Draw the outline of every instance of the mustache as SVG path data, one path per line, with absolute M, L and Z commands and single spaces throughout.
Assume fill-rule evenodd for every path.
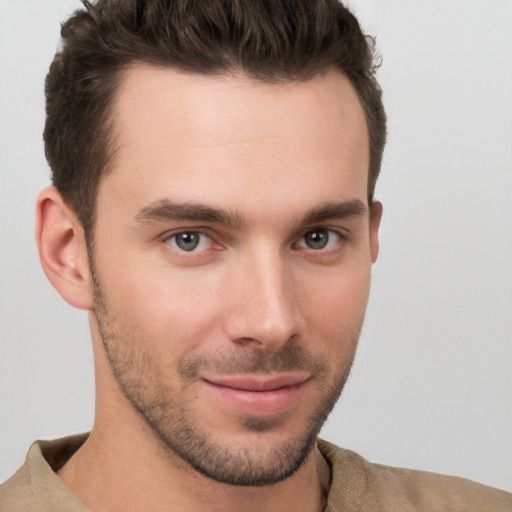
M 218 352 L 186 357 L 179 363 L 178 370 L 179 374 L 188 379 L 193 379 L 199 376 L 201 372 L 210 371 L 223 375 L 246 374 L 266 374 L 274 372 L 295 371 L 307 371 L 313 374 L 321 375 L 328 371 L 329 366 L 325 357 L 314 355 L 302 346 L 296 343 L 286 343 L 277 351 L 271 353 L 265 350 L 253 348 L 220 353 Z

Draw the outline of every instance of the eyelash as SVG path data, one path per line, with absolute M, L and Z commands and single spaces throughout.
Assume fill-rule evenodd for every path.
M 322 254 L 334 252 L 346 241 L 348 240 L 348 236 L 345 230 L 331 228 L 322 226 L 308 229 L 291 245 L 295 249 L 299 244 L 304 243 L 304 246 L 298 248 L 308 250 L 314 253 Z M 169 245 L 177 252 L 183 254 L 198 254 L 208 249 L 206 246 L 197 250 L 197 247 L 204 243 L 204 237 L 210 240 L 209 244 L 215 244 L 217 250 L 222 249 L 222 245 L 215 242 L 214 238 L 210 234 L 204 230 L 199 228 L 193 229 L 184 229 L 168 234 L 163 237 L 163 241 Z M 316 234 L 321 233 L 328 234 L 328 238 L 326 242 L 326 246 L 331 244 L 331 247 L 321 247 L 317 248 L 307 247 L 305 241 L 305 237 L 309 234 Z M 199 235 L 203 240 L 199 240 L 197 245 L 189 251 L 179 246 L 177 239 L 180 235 Z M 333 234 L 336 239 L 333 247 L 331 241 Z
M 307 249 L 312 250 L 310 251 L 321 253 L 319 252 L 325 253 L 334 251 L 348 238 L 346 233 L 340 230 L 326 227 L 314 227 L 316 228 L 309 229 L 301 235 L 298 243 L 305 240 L 306 236 L 310 234 L 326 233 L 328 236 L 326 244 L 327 245 L 331 244 L 331 247 L 322 247 L 315 249 L 311 247 L 304 247 Z M 336 239 L 334 242 L 330 242 L 333 234 Z
M 187 229 L 174 232 L 166 235 L 163 239 L 164 242 L 172 246 L 176 251 L 184 253 L 192 253 L 201 252 L 201 250 L 206 250 L 206 248 L 196 251 L 196 247 L 193 248 L 193 250 L 189 251 L 179 247 L 177 239 L 180 235 L 199 235 L 200 237 L 207 238 L 214 243 L 213 238 L 207 233 L 203 230 L 199 229 Z M 172 239 L 176 242 L 171 243 Z M 201 239 L 198 243 L 201 244 Z M 222 246 L 218 245 L 219 249 Z

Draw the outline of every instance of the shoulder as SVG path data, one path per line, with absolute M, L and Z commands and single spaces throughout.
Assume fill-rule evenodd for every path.
M 0 510 L 3 512 L 14 512 L 37 511 L 37 500 L 32 491 L 30 470 L 26 464 L 5 482 L 0 485 Z
M 356 500 L 363 510 L 386 510 L 414 512 L 480 512 L 484 511 L 495 512 L 512 512 L 512 494 L 462 478 L 414 470 L 393 467 L 372 463 L 355 453 L 320 440 L 319 448 L 332 465 L 332 492 L 334 500 L 332 510 L 342 510 L 341 504 L 345 506 L 347 493 L 351 494 L 351 501 Z
M 404 504 L 409 503 L 414 504 L 420 511 L 463 511 L 468 512 L 495 511 L 512 512 L 512 494 L 463 478 L 443 475 L 427 472 L 391 467 L 367 462 L 367 472 L 384 506 L 396 502 L 398 498 Z
M 78 435 L 52 441 L 37 441 L 30 448 L 24 464 L 13 476 L 0 486 L 0 512 L 58 512 L 62 511 L 91 512 L 73 493 L 57 475 L 55 471 L 60 468 L 86 439 L 87 435 Z

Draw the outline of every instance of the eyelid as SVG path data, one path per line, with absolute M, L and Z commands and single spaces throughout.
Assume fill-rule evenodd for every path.
M 347 229 L 340 226 L 324 225 L 315 225 L 302 230 L 300 237 L 302 237 L 308 233 L 313 232 L 317 230 L 323 230 L 334 233 L 338 235 L 344 239 L 348 239 L 350 236 L 350 231 Z
M 158 236 L 161 240 L 165 240 L 182 233 L 198 233 L 206 236 L 213 239 L 212 235 L 211 230 L 202 226 L 190 226 L 188 227 L 179 227 L 171 229 L 166 231 L 162 234 Z

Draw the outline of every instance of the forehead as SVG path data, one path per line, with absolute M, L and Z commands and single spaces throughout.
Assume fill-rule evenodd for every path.
M 126 71 L 118 94 L 114 112 L 114 123 L 117 131 L 118 157 L 113 172 L 106 177 L 100 187 L 122 195 L 124 201 L 140 208 L 147 202 L 163 199 L 213 203 L 224 208 L 226 200 L 247 209 L 254 203 L 278 201 L 293 207 L 294 199 L 303 198 L 307 192 L 314 203 L 357 197 L 365 201 L 369 160 L 368 137 L 364 114 L 356 94 L 348 79 L 340 73 L 333 71 L 306 81 L 284 81 L 277 83 L 265 83 L 242 76 L 206 76 L 147 66 L 137 66 Z

